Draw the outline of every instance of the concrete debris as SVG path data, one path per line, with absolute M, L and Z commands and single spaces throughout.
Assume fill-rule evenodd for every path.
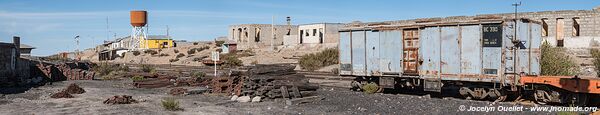
M 242 96 L 236 99 L 238 102 L 250 102 L 251 100 L 250 96 Z
M 137 101 L 132 98 L 132 96 L 125 95 L 117 96 L 119 95 L 115 96 L 109 98 L 102 103 L 107 104 L 127 104 L 136 103 Z
M 233 95 L 230 100 L 233 101 L 237 100 L 239 97 L 237 95 Z
M 256 97 L 252 98 L 251 102 L 260 102 L 261 101 L 261 97 L 259 96 L 254 96 Z

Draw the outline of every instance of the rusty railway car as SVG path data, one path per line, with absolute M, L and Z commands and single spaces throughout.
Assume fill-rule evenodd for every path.
M 339 49 L 339 57 L 340 65 L 339 74 L 343 76 L 355 76 L 356 80 L 352 84 L 354 88 L 359 89 L 362 85 L 372 82 L 378 84 L 381 89 L 408 88 L 431 92 L 450 91 L 472 99 L 505 101 L 508 96 L 515 97 L 531 97 L 539 103 L 575 103 L 584 105 L 594 101 L 591 97 L 596 97 L 600 92 L 600 86 L 598 80 L 580 79 L 575 77 L 541 76 L 540 57 L 542 40 L 540 23 L 526 19 L 485 19 L 453 22 L 431 22 L 408 25 L 383 25 L 356 27 L 348 27 L 340 30 Z

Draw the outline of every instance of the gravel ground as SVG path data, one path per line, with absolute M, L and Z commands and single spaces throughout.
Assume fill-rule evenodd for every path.
M 284 100 L 268 100 L 258 103 L 241 103 L 228 101 L 230 97 L 209 94 L 199 95 L 177 96 L 172 96 L 167 94 L 169 88 L 145 89 L 132 88 L 129 84 L 131 80 L 121 80 L 105 81 L 92 80 L 88 81 L 71 81 L 57 82 L 52 84 L 31 89 L 23 93 L 0 95 L 0 113 L 5 114 L 43 114 L 47 115 L 60 114 L 138 114 L 149 115 L 158 114 L 162 115 L 167 114 L 255 114 L 331 114 L 335 115 L 340 114 L 453 114 L 558 114 L 549 112 L 528 112 L 528 110 L 523 110 L 526 112 L 468 112 L 460 111 L 460 106 L 471 107 L 519 107 L 522 105 L 515 105 L 511 102 L 494 103 L 487 101 L 475 101 L 450 98 L 431 98 L 427 96 L 402 94 L 365 94 L 361 92 L 355 92 L 342 88 L 324 87 L 309 95 L 316 95 L 325 99 L 319 101 L 297 105 L 286 105 Z M 59 99 L 49 98 L 50 94 L 56 92 L 66 87 L 71 83 L 75 83 L 85 89 L 87 93 L 79 94 L 74 94 L 75 98 L 65 98 Z M 114 95 L 131 95 L 135 99 L 141 102 L 138 103 L 121 105 L 106 105 L 101 102 Z M 167 97 L 172 97 L 179 101 L 183 111 L 166 111 L 160 105 L 160 100 Z

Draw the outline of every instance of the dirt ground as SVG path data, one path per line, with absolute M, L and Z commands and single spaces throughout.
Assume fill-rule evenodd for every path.
M 459 110 L 458 106 L 491 106 L 495 107 L 502 106 L 506 107 L 511 106 L 522 106 L 511 102 L 506 102 L 496 103 L 488 101 L 476 101 L 451 98 L 432 98 L 428 95 L 416 94 L 367 94 L 360 92 L 351 91 L 346 88 L 342 88 L 322 86 L 319 90 L 310 94 L 324 98 L 315 102 L 296 105 L 286 105 L 284 100 L 280 99 L 272 100 L 267 100 L 257 103 L 242 103 L 229 101 L 229 96 L 224 96 L 208 94 L 204 94 L 181 96 L 172 96 L 167 93 L 170 88 L 142 89 L 138 88 L 132 88 L 130 79 L 122 79 L 120 80 L 108 80 L 104 81 L 98 80 L 56 82 L 52 84 L 30 89 L 24 93 L 14 94 L 6 94 L 0 96 L 0 113 L 5 114 L 43 114 L 47 115 L 60 114 L 134 114 L 152 115 L 155 114 L 159 115 L 170 114 L 200 114 L 204 115 L 235 114 L 327 114 L 444 114 L 553 114 L 557 113 L 545 112 L 464 112 Z M 76 83 L 87 91 L 82 94 L 74 94 L 74 98 L 58 98 L 60 99 L 49 98 L 50 95 L 66 87 L 72 83 Z M 104 100 L 115 95 L 131 95 L 134 99 L 139 101 L 139 103 L 115 105 L 102 104 Z M 183 111 L 167 111 L 160 106 L 160 101 L 165 98 L 174 98 L 179 101 Z

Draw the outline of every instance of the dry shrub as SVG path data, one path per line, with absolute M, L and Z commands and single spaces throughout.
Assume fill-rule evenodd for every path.
M 175 49 L 174 48 L 174 53 L 179 53 L 179 50 Z
M 136 56 L 140 55 L 141 54 L 140 51 L 133 51 L 133 55 Z
M 196 52 L 195 48 L 191 49 L 190 48 L 187 52 L 189 56 L 190 55 L 196 53 Z
M 176 58 L 180 58 L 185 56 L 185 54 L 181 53 L 179 53 L 176 57 Z
M 233 67 L 242 66 L 243 64 L 244 63 L 240 60 L 239 60 L 237 55 L 233 53 L 229 53 L 227 54 L 222 54 L 220 55 L 220 59 L 224 61 L 223 66 L 226 67 Z
M 370 94 L 376 93 L 379 89 L 379 86 L 375 83 L 370 83 L 363 85 L 363 86 L 362 88 L 365 93 Z
M 219 47 L 224 43 L 226 42 L 224 41 L 215 41 L 215 46 Z
M 179 103 L 178 101 L 172 98 L 168 98 L 161 100 L 161 103 L 162 107 L 169 111 L 175 111 L 182 110 L 184 109 L 180 108 Z
M 577 64 L 566 54 L 566 50 L 564 48 L 556 47 L 551 46 L 548 42 L 544 42 L 542 45 L 541 50 L 541 58 L 540 62 L 541 68 L 541 74 L 544 75 L 565 76 L 571 76 L 576 74 L 577 70 Z
M 158 56 L 162 56 L 160 57 L 165 56 L 170 56 L 168 54 L 162 53 Z
M 173 59 L 169 59 L 169 62 L 176 62 L 180 60 L 177 58 Z
M 142 64 L 144 65 L 141 65 L 143 73 L 144 72 L 152 73 L 156 72 L 155 67 L 151 65 Z
M 325 50 L 320 52 L 306 55 L 302 56 L 299 60 L 299 63 L 301 67 L 307 70 L 312 71 L 319 69 L 319 68 L 331 65 L 336 64 L 338 63 L 338 59 L 339 55 L 337 48 L 330 48 L 329 49 L 325 49 Z
M 142 76 L 135 76 L 130 78 L 132 79 L 131 80 L 135 82 L 139 81 L 143 81 L 145 78 Z
M 93 71 L 97 73 L 95 74 L 98 76 L 104 76 L 108 75 L 113 72 L 118 72 L 120 71 L 127 72 L 129 71 L 129 67 L 125 66 L 123 66 L 116 64 L 101 63 L 101 64 L 96 65 L 93 67 L 92 68 Z
M 151 49 L 147 50 L 144 50 L 144 53 L 154 55 L 158 54 L 158 52 L 154 50 L 149 50 Z
M 596 76 L 600 76 L 600 49 L 595 48 L 591 48 L 593 49 L 590 49 L 590 53 L 593 59 L 592 61 L 593 63 L 594 69 L 595 67 Z
M 207 75 L 206 74 L 206 73 L 198 71 L 196 72 L 195 72 L 191 75 L 194 77 L 201 78 Z

